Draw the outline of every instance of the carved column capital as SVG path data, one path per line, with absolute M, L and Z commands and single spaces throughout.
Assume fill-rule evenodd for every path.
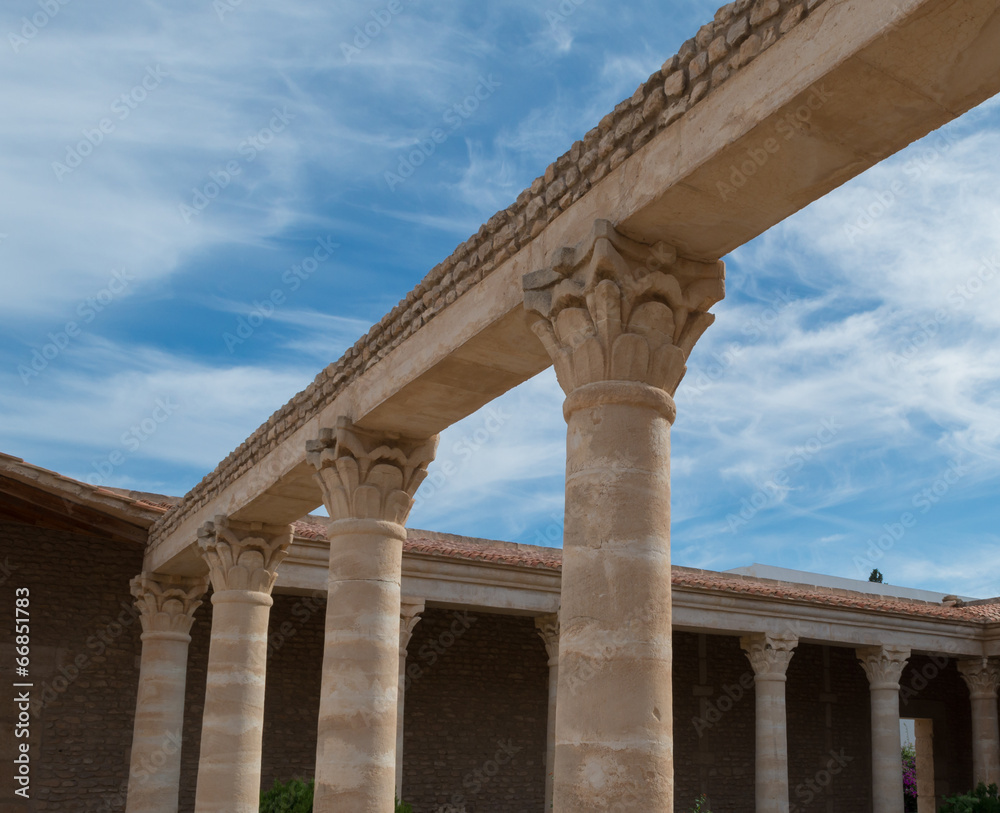
M 405 657 L 407 653 L 407 649 L 416 625 L 421 620 L 421 616 L 425 609 L 425 601 L 408 601 L 404 600 L 401 604 L 400 615 L 399 649 L 401 657 Z
M 326 506 L 333 520 L 354 519 L 371 519 L 404 525 L 412 507 L 414 494 L 426 475 L 437 448 L 438 436 L 420 439 L 409 438 L 361 429 L 345 418 L 339 418 L 335 429 L 322 429 L 320 438 L 307 444 L 307 458 L 316 469 L 316 478 L 323 492 Z
M 899 683 L 904 668 L 910 656 L 912 650 L 908 647 L 894 646 L 871 646 L 856 649 L 856 653 L 869 681 L 871 689 L 899 689 Z
M 208 584 L 208 577 L 192 578 L 144 572 L 130 580 L 130 589 L 135 600 L 144 633 L 164 633 L 187 636 L 192 626 L 194 613 L 200 605 Z
M 957 664 L 958 670 L 968 687 L 972 699 L 987 699 L 996 700 L 1000 686 L 1000 664 L 994 659 L 984 657 L 959 660 Z
M 257 522 L 242 522 L 231 520 L 224 516 L 216 516 L 214 521 L 207 522 L 198 530 L 199 544 L 210 571 L 211 583 L 216 594 L 231 590 L 258 592 L 269 596 L 277 576 L 277 567 L 285 558 L 292 540 L 291 525 L 269 525 Z
M 549 666 L 558 664 L 560 627 L 558 614 L 549 614 L 534 618 L 537 631 L 545 646 L 549 659 Z
M 679 258 L 674 248 L 662 242 L 651 246 L 633 241 L 618 232 L 609 221 L 597 220 L 588 238 L 577 246 L 556 251 L 550 267 L 524 275 L 525 306 L 532 328 L 552 358 L 560 385 L 567 395 L 584 386 L 600 382 L 639 382 L 673 395 L 686 370 L 685 363 L 696 341 L 715 319 L 707 310 L 724 297 L 724 263 L 701 263 Z
M 757 681 L 774 680 L 785 681 L 788 666 L 799 640 L 795 635 L 762 633 L 740 637 L 740 645 L 749 659 Z

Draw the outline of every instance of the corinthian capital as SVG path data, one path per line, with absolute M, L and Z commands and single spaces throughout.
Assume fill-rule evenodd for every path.
M 320 438 L 307 444 L 308 460 L 317 469 L 316 477 L 321 487 L 328 512 L 333 519 L 372 519 L 404 524 L 412 507 L 414 494 L 427 473 L 427 468 L 434 457 L 438 440 L 437 435 L 427 439 L 407 438 L 361 429 L 345 418 L 340 418 L 335 429 L 323 429 Z
M 755 674 L 756 680 L 784 680 L 791 659 L 798 642 L 797 636 L 766 633 L 761 633 L 740 638 L 740 645 L 747 655 Z
M 400 627 L 399 650 L 401 657 L 406 656 L 408 646 L 416 625 L 420 621 L 425 608 L 425 603 L 422 601 L 401 601 L 400 618 Z
M 856 649 L 856 653 L 867 676 L 872 689 L 899 688 L 899 682 L 904 668 L 911 654 L 910 648 L 895 646 L 870 646 Z
M 679 258 L 675 249 L 662 242 L 651 246 L 638 243 L 618 233 L 609 221 L 597 220 L 588 239 L 576 247 L 557 250 L 551 266 L 524 276 L 525 305 L 533 331 L 538 335 L 552 359 L 560 385 L 567 394 L 584 385 L 604 381 L 630 381 L 643 383 L 673 394 L 686 371 L 686 361 L 694 345 L 715 318 L 707 310 L 724 297 L 724 263 L 701 263 Z
M 957 662 L 958 669 L 969 689 L 972 699 L 996 699 L 1000 685 L 1000 664 L 995 660 L 984 657 L 982 658 L 964 659 Z
M 198 531 L 199 544 L 210 570 L 210 576 L 214 591 L 218 593 L 231 590 L 250 591 L 270 594 L 277 576 L 277 567 L 285 558 L 292 539 L 291 525 L 268 525 L 257 522 L 238 522 L 219 515 L 214 521 L 205 523 Z
M 189 578 L 144 572 L 130 581 L 130 590 L 135 599 L 135 606 L 139 610 L 142 627 L 145 633 L 161 632 L 183 634 L 189 634 L 192 625 L 194 611 L 203 604 L 201 600 L 207 588 L 208 578 Z
M 553 661 L 558 662 L 560 629 L 558 613 L 535 617 L 535 623 L 536 629 L 544 644 L 551 664 Z

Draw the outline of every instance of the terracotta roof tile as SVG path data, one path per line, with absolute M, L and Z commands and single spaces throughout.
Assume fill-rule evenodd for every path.
M 1000 599 L 952 606 L 911 599 L 885 596 L 834 588 L 826 588 L 724 573 L 673 566 L 672 583 L 674 587 L 759 597 L 861 610 L 972 622 L 1000 622 Z M 559 571 L 562 563 L 562 550 L 417 530 L 408 530 L 408 538 L 404 545 L 404 552 Z M 321 519 L 311 517 L 293 524 L 296 535 L 308 539 L 326 539 L 326 528 Z

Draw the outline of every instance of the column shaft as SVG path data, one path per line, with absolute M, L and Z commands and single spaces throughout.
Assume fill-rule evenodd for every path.
M 127 813 L 176 813 L 178 806 L 187 658 L 190 636 L 182 633 L 143 633 L 139 680 L 130 762 L 129 785 L 126 808 Z
M 873 763 L 873 791 L 874 809 L 888 813 L 902 813 L 904 808 L 901 774 L 901 742 L 899 730 L 899 688 L 871 688 L 872 747 Z
M 554 795 L 554 783 L 556 728 L 559 670 L 559 620 L 556 614 L 536 618 L 536 626 L 545 646 L 548 657 L 548 699 L 545 768 L 546 772 L 545 789 L 545 811 L 552 810 Z
M 972 715 L 974 783 L 1000 784 L 1000 726 L 998 722 L 997 696 L 1000 685 L 1000 665 L 995 659 L 985 658 L 959 660 L 958 669 L 969 689 Z
M 403 601 L 401 605 L 400 612 L 399 643 L 399 670 L 397 688 L 396 763 L 396 797 L 402 800 L 405 705 L 406 685 L 406 667 L 408 647 L 414 629 L 425 607 L 424 602 Z
M 1000 726 L 998 726 L 998 715 L 997 698 L 995 694 L 993 696 L 979 697 L 971 699 L 972 709 L 973 749 L 974 767 L 974 783 L 983 782 L 987 784 L 1000 783 Z
M 758 678 L 755 683 L 756 703 L 756 778 L 755 796 L 757 813 L 788 813 L 789 808 L 785 684 L 784 680 Z
M 671 584 L 669 541 L 670 503 L 669 457 L 671 421 L 658 409 L 624 403 L 596 403 L 573 410 L 568 417 L 566 512 L 560 618 L 560 642 L 555 757 L 554 806 L 556 813 L 610 809 L 653 811 L 673 810 Z
M 195 807 L 197 813 L 255 813 L 259 805 L 268 625 L 272 600 L 269 595 L 248 591 L 223 591 L 212 595 L 213 615 Z

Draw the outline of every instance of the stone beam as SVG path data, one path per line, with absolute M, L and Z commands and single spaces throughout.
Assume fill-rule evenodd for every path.
M 523 320 L 521 277 L 548 264 L 557 248 L 581 242 L 597 219 L 610 220 L 623 234 L 647 244 L 665 240 L 687 259 L 715 261 L 883 159 L 1000 91 L 1000 13 L 994 0 L 827 0 L 808 4 L 813 10 L 768 48 L 717 84 L 718 65 L 709 86 L 682 75 L 683 83 L 694 86 L 681 101 L 685 112 L 656 130 L 640 148 L 637 134 L 628 147 L 602 158 L 601 176 L 591 173 L 589 190 L 555 201 L 554 192 L 569 182 L 555 173 L 586 173 L 588 137 L 559 161 L 509 211 L 526 211 L 530 236 L 490 253 L 501 237 L 483 231 L 455 252 L 460 261 L 416 291 L 380 324 L 379 330 L 408 337 L 374 347 L 379 363 L 358 362 L 362 371 L 339 383 L 322 378 L 278 415 L 277 426 L 263 427 L 177 509 L 153 529 L 145 570 L 196 574 L 203 568 L 193 547 L 198 526 L 217 513 L 244 521 L 290 522 L 323 503 L 305 460 L 305 443 L 344 414 L 361 427 L 423 437 L 439 432 L 547 367 L 551 361 Z M 611 124 L 621 130 L 628 115 L 641 126 L 645 117 L 620 105 Z M 658 88 L 647 83 L 639 97 L 655 107 Z M 425 312 L 412 316 L 412 307 L 421 297 L 430 304 Z M 370 350 L 352 351 L 351 362 Z M 502 211 L 488 225 L 507 220 Z

